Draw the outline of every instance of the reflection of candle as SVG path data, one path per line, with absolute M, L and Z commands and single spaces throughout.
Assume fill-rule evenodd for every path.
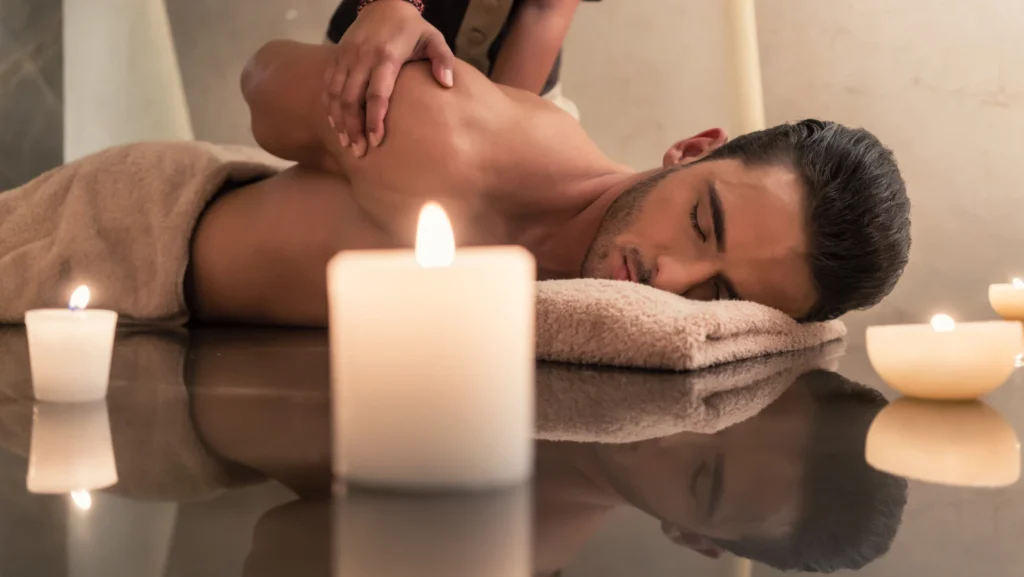
M 72 404 L 38 403 L 34 409 L 32 433 L 27 482 L 28 490 L 33 493 L 67 493 L 99 489 L 113 485 L 118 481 L 106 402 L 101 401 L 92 403 Z
M 486 492 L 468 495 L 421 496 L 381 492 L 354 492 L 334 501 L 333 524 L 334 577 L 406 577 L 414 575 L 425 577 L 527 577 L 531 574 L 531 515 L 532 501 L 529 489 L 524 487 L 510 491 Z
M 867 353 L 873 367 L 888 384 L 907 395 L 924 398 L 941 399 L 971 399 L 987 393 L 1004 383 L 1013 371 L 1016 356 L 1024 347 L 1024 330 L 1021 323 L 1004 321 L 956 323 L 947 315 L 936 315 L 931 325 L 897 325 L 868 327 L 866 335 Z
M 1004 318 L 1008 320 L 1024 321 L 1024 282 L 1019 278 L 1014 278 L 1009 284 L 994 284 L 989 286 L 989 300 L 993 309 Z
M 103 310 L 85 310 L 90 297 L 89 289 L 83 285 L 75 290 L 68 309 L 41 309 L 27 311 L 25 318 L 34 391 L 38 400 L 56 402 L 85 402 L 103 399 L 107 391 L 115 330 L 118 316 L 116 312 Z
M 873 421 L 866 441 L 866 459 L 873 467 L 893 474 L 929 482 L 959 486 L 982 487 L 997 487 L 1011 485 L 1019 479 L 1021 467 L 1020 447 L 1016 432 L 995 410 L 980 402 L 938 402 L 901 398 L 884 409 Z
M 535 262 L 529 253 L 518 247 L 468 248 L 455 252 L 450 223 L 441 207 L 431 204 L 421 212 L 416 250 L 342 252 L 328 266 L 335 435 L 334 473 L 352 483 L 412 488 L 427 487 L 467 488 L 514 484 L 528 478 L 532 470 Z

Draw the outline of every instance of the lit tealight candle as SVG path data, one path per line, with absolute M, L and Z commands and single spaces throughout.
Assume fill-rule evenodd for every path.
M 329 263 L 328 276 L 335 436 L 334 473 L 350 483 L 408 489 L 425 488 L 468 489 L 518 484 L 531 476 L 533 456 L 534 388 L 535 260 L 521 247 L 455 248 L 451 225 L 440 205 L 428 204 L 421 212 L 415 250 L 341 252 Z
M 1024 321 L 1024 282 L 1019 278 L 1013 278 L 1010 284 L 994 284 L 989 286 L 989 300 L 992 307 L 999 315 L 1008 320 Z
M 38 400 L 53 402 L 88 402 L 105 398 L 108 386 L 113 345 L 118 315 L 115 311 L 87 309 L 91 291 L 83 284 L 74 291 L 68 309 L 40 309 L 28 311 L 25 317 L 34 393 Z
M 957 323 L 947 315 L 936 315 L 930 324 L 878 326 L 868 327 L 866 335 L 867 354 L 872 365 L 884 381 L 904 394 L 915 397 L 946 400 L 973 399 L 990 392 L 1005 382 L 1015 369 L 1015 358 L 1024 347 L 1024 329 L 1020 323 L 1003 321 Z
M 992 408 L 978 401 L 949 403 L 904 398 L 896 401 L 879 413 L 869 429 L 866 444 L 866 459 L 874 468 L 897 475 L 928 482 L 967 487 L 999 487 L 1011 485 L 1019 479 L 1021 470 L 1020 446 L 1016 431 Z
M 105 401 L 88 403 L 70 404 L 39 403 L 34 408 L 31 443 L 27 479 L 28 490 L 33 493 L 50 494 L 60 494 L 71 493 L 73 498 L 78 495 L 76 502 L 83 499 L 81 492 L 108 487 L 115 484 L 118 480 L 107 408 Z

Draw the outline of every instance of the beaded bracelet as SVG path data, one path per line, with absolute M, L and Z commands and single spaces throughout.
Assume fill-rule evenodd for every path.
M 423 0 L 404 0 L 411 4 L 422 14 L 424 10 L 424 4 Z M 360 11 L 370 4 L 376 0 L 360 0 L 358 6 L 358 11 Z

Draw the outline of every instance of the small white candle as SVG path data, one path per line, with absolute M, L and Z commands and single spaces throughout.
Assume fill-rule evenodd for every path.
M 53 402 L 89 402 L 105 398 L 108 386 L 113 345 L 118 315 L 115 311 L 99 310 L 85 310 L 90 298 L 89 288 L 83 285 L 74 291 L 68 309 L 40 309 L 27 311 L 25 318 L 34 393 L 38 400 Z
M 31 444 L 27 480 L 28 490 L 33 493 L 48 494 L 59 494 L 105 488 L 114 485 L 118 480 L 107 408 L 105 400 L 91 403 L 66 404 L 38 403 L 34 408 Z
M 1003 321 L 956 323 L 948 315 L 936 315 L 930 324 L 875 326 L 867 328 L 866 345 L 869 360 L 882 379 L 897 390 L 909 396 L 942 400 L 973 399 L 990 392 L 1005 382 L 1014 370 L 1016 357 L 1024 347 L 1024 329 L 1020 323 Z
M 328 265 L 328 280 L 335 436 L 334 473 L 351 483 L 399 488 L 483 488 L 520 483 L 531 476 L 533 457 L 534 389 L 535 260 L 520 247 L 455 248 L 451 226 L 439 205 L 429 204 L 421 214 L 415 250 L 341 252 Z
M 866 443 L 866 460 L 875 468 L 897 475 L 928 482 L 967 487 L 999 487 L 1011 485 L 1019 479 L 1021 470 L 1020 444 L 1015 430 L 992 408 L 978 401 L 949 403 L 905 398 L 896 401 L 878 413 L 869 430 Z
M 993 309 L 1005 319 L 1009 320 L 1024 321 L 1024 282 L 1019 278 L 1013 278 L 1011 282 L 1006 284 L 994 284 L 989 286 L 989 300 Z

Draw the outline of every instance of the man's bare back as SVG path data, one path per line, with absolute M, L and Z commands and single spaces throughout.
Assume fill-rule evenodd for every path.
M 253 111 L 253 131 L 262 147 L 279 156 L 301 163 L 273 178 L 233 190 L 210 205 L 194 236 L 191 275 L 193 312 L 201 319 L 319 325 L 326 319 L 325 265 L 331 256 L 344 249 L 412 247 L 418 211 L 426 201 L 439 201 L 451 216 L 458 244 L 521 244 L 536 253 L 542 278 L 577 276 L 588 241 L 572 243 L 554 237 L 540 213 L 566 221 L 595 202 L 594 181 L 628 171 L 609 161 L 592 143 L 575 120 L 555 106 L 525 92 L 497 86 L 469 65 L 459 63 L 456 88 L 443 89 L 431 78 L 427 64 L 408 64 L 399 76 L 387 115 L 387 140 L 360 158 L 330 139 L 332 132 L 327 117 L 281 119 L 273 110 L 281 101 L 281 94 L 272 94 L 278 85 L 290 88 L 289 98 L 319 98 L 319 60 L 329 58 L 328 47 L 283 44 L 284 54 L 257 54 L 250 68 L 288 69 L 289 79 L 281 84 L 261 84 L 259 76 L 267 70 L 248 70 L 244 88 Z M 277 133 L 268 118 L 279 125 L 314 125 L 302 135 Z M 301 103 L 294 110 L 308 111 Z

